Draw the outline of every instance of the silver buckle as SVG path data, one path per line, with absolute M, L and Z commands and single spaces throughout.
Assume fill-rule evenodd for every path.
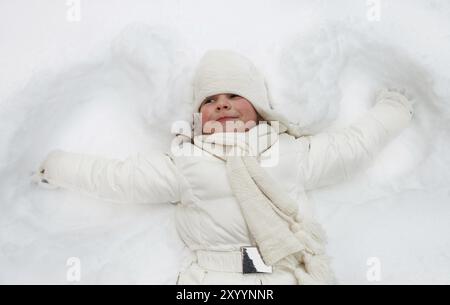
M 242 269 L 244 274 L 255 273 L 273 273 L 272 267 L 265 264 L 259 252 L 257 247 L 251 246 L 242 246 L 241 249 L 242 265 Z

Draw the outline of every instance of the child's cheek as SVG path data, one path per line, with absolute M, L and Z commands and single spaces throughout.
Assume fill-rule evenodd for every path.
M 209 121 L 209 113 L 208 115 L 207 110 L 202 110 L 201 114 L 202 124 L 202 128 L 205 124 L 205 123 Z
M 246 121 L 251 120 L 255 121 L 255 117 L 253 108 L 251 104 L 249 104 L 242 107 L 241 106 L 240 113 L 241 113 L 243 118 L 245 118 Z

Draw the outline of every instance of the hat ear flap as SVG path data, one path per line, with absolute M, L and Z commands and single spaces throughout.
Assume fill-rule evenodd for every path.
M 264 79 L 264 84 L 266 92 L 268 104 L 270 109 L 273 110 L 274 110 L 273 101 L 271 93 L 269 89 L 269 87 L 266 79 Z
M 201 113 L 193 113 L 192 116 L 192 133 L 194 137 L 198 135 L 204 134 L 203 133 L 202 118 Z

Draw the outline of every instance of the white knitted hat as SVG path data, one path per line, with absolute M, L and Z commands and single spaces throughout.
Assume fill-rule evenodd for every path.
M 235 94 L 243 97 L 250 101 L 258 113 L 267 121 L 279 121 L 279 133 L 287 132 L 296 137 L 300 136 L 299 131 L 297 126 L 290 124 L 287 118 L 275 111 L 271 103 L 271 99 L 265 78 L 250 60 L 243 56 L 235 52 L 227 50 L 211 50 L 206 52 L 198 65 L 194 78 L 193 85 L 194 94 L 193 101 L 193 113 L 198 113 L 201 104 L 206 97 L 218 94 Z

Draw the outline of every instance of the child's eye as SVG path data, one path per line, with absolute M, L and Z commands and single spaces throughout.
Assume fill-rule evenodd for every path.
M 207 104 L 214 101 L 213 99 L 206 99 L 203 103 L 203 104 Z
M 240 98 L 240 96 L 239 95 L 231 94 L 230 93 L 230 98 L 234 99 L 235 98 Z

